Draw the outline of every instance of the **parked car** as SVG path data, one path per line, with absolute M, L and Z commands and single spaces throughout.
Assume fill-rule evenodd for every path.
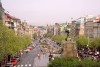
M 6 63 L 5 66 L 6 67 L 13 67 L 13 64 L 9 62 L 10 63 Z
M 23 51 L 27 52 L 28 51 L 29 53 L 30 49 L 26 49 Z
M 18 56 L 14 56 L 14 59 L 17 59 L 18 63 L 20 61 L 20 57 Z
M 16 60 L 18 59 L 12 59 L 11 62 L 13 65 L 14 67 L 16 65 L 18 61 Z
M 32 50 L 32 47 L 31 47 L 26 48 Z

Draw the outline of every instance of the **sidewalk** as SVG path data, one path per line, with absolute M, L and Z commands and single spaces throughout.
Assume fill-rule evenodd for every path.
M 48 55 L 44 54 L 46 55 L 41 54 L 43 55 L 40 55 L 40 60 L 37 56 L 34 60 L 34 64 L 33 67 L 47 67 L 48 62 L 49 64 L 49 59 Z

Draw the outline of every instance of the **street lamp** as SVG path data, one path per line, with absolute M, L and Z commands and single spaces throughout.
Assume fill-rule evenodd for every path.
M 87 34 L 88 32 L 88 41 L 87 48 L 89 45 L 89 28 Z

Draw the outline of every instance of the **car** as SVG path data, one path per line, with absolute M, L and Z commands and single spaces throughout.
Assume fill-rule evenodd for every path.
M 31 49 L 25 49 L 24 52 L 28 53 L 30 50 Z
M 26 48 L 32 50 L 32 47 L 31 47 Z
M 14 67 L 16 65 L 18 61 L 16 60 L 18 59 L 12 59 L 11 62 L 13 65 Z
M 14 56 L 14 59 L 17 59 L 18 63 L 20 61 L 20 57 L 18 56 Z
M 29 53 L 30 49 L 26 49 L 23 51 L 27 52 L 28 51 Z
M 6 63 L 5 66 L 6 67 L 13 67 L 13 64 L 9 62 L 10 63 Z

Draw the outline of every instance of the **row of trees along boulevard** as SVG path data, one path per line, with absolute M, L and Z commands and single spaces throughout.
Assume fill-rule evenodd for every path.
M 100 38 L 89 39 L 85 36 L 78 36 L 75 38 L 76 44 L 78 49 L 88 47 L 92 49 L 93 48 L 95 50 L 100 50 Z
M 94 53 L 99 52 L 100 55 L 100 38 L 98 38 L 90 39 L 85 36 L 79 36 L 75 37 L 75 39 L 78 52 L 79 51 L 80 51 L 84 50 L 85 52 L 89 51 L 94 52 Z
M 2 63 L 2 64 L 6 62 L 9 62 L 11 59 L 11 57 L 16 55 L 16 53 L 17 55 L 19 51 L 27 47 L 31 42 L 31 38 L 28 36 L 23 36 L 15 35 L 15 32 L 13 30 L 9 29 L 7 28 L 9 27 L 7 27 L 1 23 L 0 24 L 0 60 Z

